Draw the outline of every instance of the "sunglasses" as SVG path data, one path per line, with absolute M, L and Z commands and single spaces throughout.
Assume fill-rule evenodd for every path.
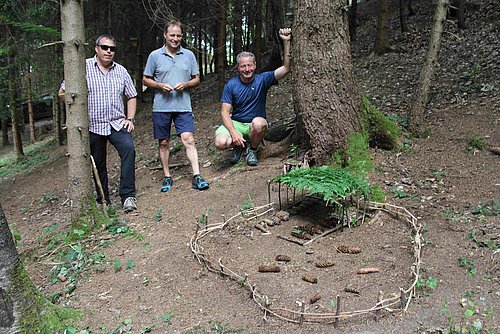
M 99 46 L 103 51 L 107 51 L 108 49 L 112 52 L 115 52 L 116 50 L 116 46 L 100 45 Z

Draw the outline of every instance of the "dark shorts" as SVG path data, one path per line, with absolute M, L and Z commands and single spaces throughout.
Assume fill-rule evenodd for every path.
M 194 117 L 192 112 L 153 112 L 152 119 L 153 120 L 154 138 L 160 140 L 166 139 L 170 139 L 171 133 L 170 131 L 172 122 L 173 122 L 176 130 L 176 135 L 179 136 L 184 132 L 188 132 L 195 133 Z

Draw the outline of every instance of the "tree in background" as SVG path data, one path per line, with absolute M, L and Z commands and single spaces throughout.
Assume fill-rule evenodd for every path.
M 295 4 L 295 14 L 295 21 L 293 32 L 292 58 L 294 62 L 292 72 L 294 79 L 294 100 L 298 118 L 297 133 L 302 142 L 311 148 L 311 154 L 312 162 L 317 165 L 329 163 L 334 152 L 347 147 L 348 139 L 351 134 L 360 130 L 360 124 L 359 115 L 357 111 L 360 99 L 357 92 L 349 42 L 349 33 L 347 15 L 344 9 L 344 0 L 319 0 L 314 2 L 303 0 L 298 0 Z
M 425 115 L 425 111 L 431 84 L 436 68 L 440 49 L 443 30 L 443 24 L 446 19 L 446 15 L 449 4 L 449 0 L 439 0 L 436 9 L 434 16 L 434 20 L 429 44 L 429 48 L 424 65 L 420 73 L 419 81 L 418 85 L 416 98 L 411 107 L 408 117 L 408 123 L 410 131 L 417 135 L 421 133 L 423 127 Z
M 86 200 L 90 199 L 93 190 L 91 176 L 90 150 L 89 137 L 88 99 L 85 69 L 85 61 L 84 46 L 85 42 L 83 12 L 83 0 L 61 0 L 61 15 L 62 37 L 64 45 L 63 53 L 64 59 L 65 99 L 67 113 L 68 163 L 69 189 L 69 195 L 77 209 L 82 208 Z
M 389 0 L 379 0 L 379 13 L 378 17 L 377 24 L 376 36 L 374 46 L 371 53 L 371 56 L 381 55 L 390 51 L 394 51 L 394 48 L 390 45 L 389 41 L 388 32 L 388 22 L 390 17 L 389 4 Z

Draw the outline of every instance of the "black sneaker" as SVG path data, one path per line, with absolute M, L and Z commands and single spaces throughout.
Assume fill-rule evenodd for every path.
M 193 175 L 192 186 L 193 189 L 204 190 L 209 188 L 209 183 L 206 181 L 204 179 L 201 175 L 202 174 Z
M 172 187 L 174 183 L 173 178 L 169 176 L 165 176 L 162 181 L 162 185 L 160 190 L 161 192 L 165 192 L 169 191 Z
M 232 150 L 231 156 L 229 161 L 230 161 L 231 164 L 235 164 L 239 162 L 243 153 L 244 149 L 242 146 L 235 146 Z

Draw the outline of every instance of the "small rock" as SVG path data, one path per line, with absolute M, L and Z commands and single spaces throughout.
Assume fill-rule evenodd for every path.
M 288 221 L 290 216 L 290 213 L 286 211 L 281 210 L 281 211 L 276 212 L 275 216 L 281 220 L 282 221 Z

